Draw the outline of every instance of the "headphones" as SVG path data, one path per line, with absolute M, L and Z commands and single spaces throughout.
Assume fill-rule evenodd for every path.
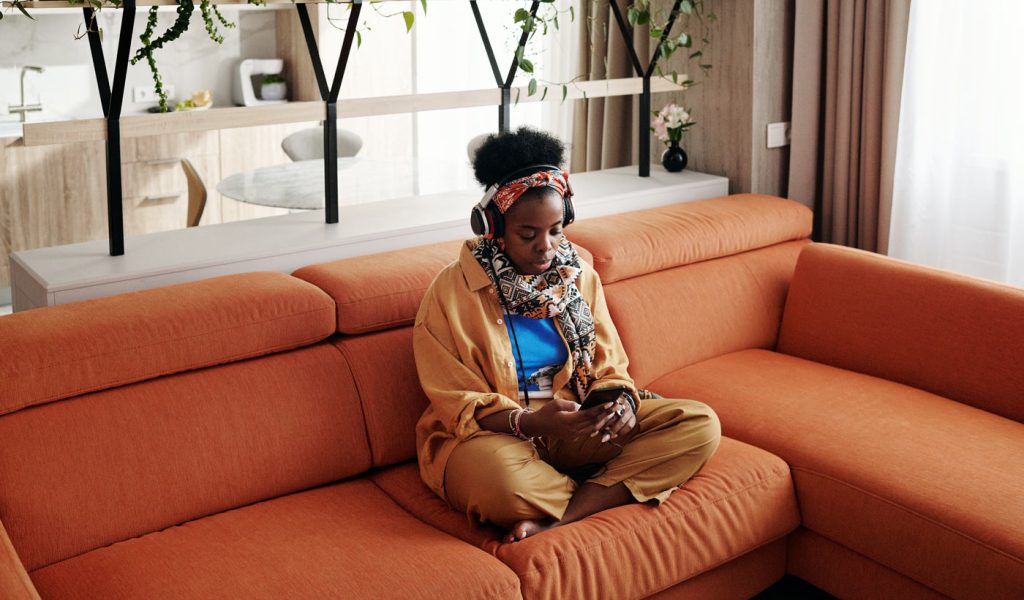
M 500 238 L 504 233 L 504 216 L 498 209 L 493 199 L 499 189 L 504 185 L 514 180 L 543 170 L 548 171 L 562 171 L 559 167 L 546 164 L 536 164 L 519 169 L 502 177 L 498 182 L 488 187 L 482 199 L 471 210 L 471 225 L 473 233 L 483 236 L 487 239 Z M 566 192 L 563 196 L 563 219 L 562 226 L 566 227 L 574 221 L 575 213 L 572 201 L 573 192 L 571 186 L 566 178 Z

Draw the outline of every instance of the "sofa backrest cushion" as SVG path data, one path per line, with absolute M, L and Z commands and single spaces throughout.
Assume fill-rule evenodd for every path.
M 1024 423 L 1024 289 L 926 267 L 859 250 L 827 244 L 814 244 L 804 249 L 797 264 L 783 318 L 778 350 L 788 354 L 898 382 L 941 395 Z
M 332 334 L 335 327 L 335 307 L 330 297 L 312 285 L 280 273 L 247 273 L 128 293 L 110 297 L 16 313 L 0 319 L 0 382 L 0 415 L 34 405 L 177 372 L 233 361 L 314 343 Z
M 298 269 L 292 274 L 317 286 L 330 295 L 337 303 L 337 330 L 344 334 L 360 334 L 411 325 L 424 295 L 437 273 L 458 258 L 465 240 L 457 240 L 316 264 Z M 586 248 L 578 248 L 581 259 L 588 261 L 593 260 Z
M 350 371 L 339 351 L 327 341 L 307 348 L 173 375 L 29 408 L 0 417 L 0 517 L 21 559 L 30 571 L 99 547 L 215 513 L 327 483 L 362 472 L 371 465 L 361 408 Z
M 340 333 L 358 334 L 411 324 L 426 290 L 438 272 L 458 257 L 462 241 L 451 241 L 441 243 L 345 259 L 303 267 L 294 272 L 294 276 L 314 284 L 332 297 L 337 305 L 337 328 Z
M 629 358 L 629 372 L 639 386 L 650 386 L 657 392 L 657 379 L 674 371 L 700 361 L 731 352 L 753 348 L 774 348 L 790 279 L 800 251 L 809 241 L 799 240 L 631 278 L 604 286 L 608 306 Z
M 574 242 L 587 248 L 593 255 L 593 265 L 605 284 L 684 265 L 736 254 L 792 240 L 806 239 L 812 231 L 812 212 L 799 202 L 770 196 L 751 194 L 739 194 L 725 197 L 683 203 L 662 207 L 584 220 L 567 228 L 567 234 Z
M 382 466 L 401 462 L 416 456 L 415 439 L 415 424 L 430 402 L 419 384 L 415 363 L 412 340 L 412 327 L 403 327 L 359 336 L 336 338 L 335 343 L 351 367 L 362 405 L 373 465 Z

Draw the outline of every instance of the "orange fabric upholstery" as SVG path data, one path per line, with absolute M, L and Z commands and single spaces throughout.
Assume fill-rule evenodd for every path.
M 389 465 L 416 457 L 415 424 L 429 403 L 419 383 L 412 348 L 412 327 L 396 329 L 354 337 L 342 337 L 334 342 L 348 363 L 359 391 L 374 466 Z
M 948 598 L 878 563 L 804 528 L 800 528 L 789 536 L 787 552 L 788 572 L 838 597 L 857 598 L 897 598 L 901 600 L 940 600 Z
M 682 367 L 717 355 L 748 348 L 774 348 L 790 277 L 800 251 L 809 241 L 793 241 L 745 253 L 633 278 L 606 286 L 605 293 L 610 311 L 630 360 L 629 372 L 639 386 L 646 386 L 659 377 Z
M 778 348 L 780 352 L 911 385 L 1024 423 L 1024 289 L 1016 288 L 879 256 L 868 252 L 825 244 L 816 244 L 805 249 L 798 261 L 783 319 Z
M 613 598 L 642 597 L 665 589 L 680 581 L 712 569 L 792 531 L 800 521 L 787 464 L 773 455 L 735 440 L 723 439 L 719 450 L 693 479 L 671 495 L 663 506 L 630 505 L 602 512 L 578 522 L 514 544 L 500 544 L 497 530 L 468 523 L 466 517 L 449 509 L 420 482 L 415 465 L 403 465 L 376 474 L 371 478 L 401 506 L 425 522 L 488 551 L 510 566 L 521 580 L 524 598 Z
M 141 291 L 77 303 L 56 306 L 9 315 L 0 320 L 0 348 L 4 348 L 0 369 L 0 416 L 25 407 L 168 374 L 241 359 L 306 345 L 327 337 L 334 329 L 334 306 L 329 297 L 314 286 L 279 273 L 248 273 Z
M 232 364 L 188 372 L 20 411 L 0 418 L 0 516 L 26 568 L 31 571 L 105 545 L 210 514 L 361 473 L 371 465 L 362 416 L 351 374 L 336 348 L 326 342 L 316 346 Z
M 230 511 L 106 547 L 31 573 L 43 597 L 118 600 L 236 598 L 277 600 L 283 598 L 481 598 L 520 599 L 519 583 L 514 574 L 497 560 L 418 521 L 394 505 L 385 494 L 367 481 L 356 481 L 296 494 Z
M 716 409 L 725 433 L 783 456 L 792 468 L 804 526 L 941 593 L 955 597 L 1024 597 L 1024 425 L 909 386 L 773 352 L 748 350 L 707 360 L 676 372 L 655 382 L 656 389 L 668 394 L 699 399 Z
M 574 242 L 587 248 L 593 255 L 593 265 L 605 284 L 688 264 L 731 255 L 792 240 L 806 239 L 812 230 L 812 212 L 798 202 L 770 196 L 751 194 L 740 194 L 726 197 L 684 203 L 581 221 L 566 230 L 568 237 Z
M 411 324 L 428 287 L 440 270 L 458 258 L 464 239 L 311 265 L 297 270 L 292 275 L 314 284 L 329 294 L 337 304 L 337 327 L 339 332 L 346 334 L 362 334 Z M 590 262 L 594 259 L 586 248 L 576 247 L 581 259 Z
M 745 598 L 751 598 L 783 577 L 786 570 L 786 539 L 781 539 L 760 547 L 731 561 L 675 585 L 661 592 L 648 596 L 647 600 L 699 599 L 703 600 Z
M 314 284 L 329 294 L 337 302 L 337 331 L 348 334 L 358 334 L 411 324 L 421 301 L 428 286 L 439 271 L 457 258 L 462 244 L 461 240 L 346 259 L 304 267 L 293 272 L 294 276 Z
M 9 600 L 39 600 L 39 596 L 32 582 L 10 540 L 2 523 L 0 523 L 0 597 Z

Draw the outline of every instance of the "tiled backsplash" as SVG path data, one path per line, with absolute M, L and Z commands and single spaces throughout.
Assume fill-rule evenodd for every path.
M 0 121 L 18 120 L 18 115 L 9 113 L 9 107 L 20 104 L 20 72 L 23 65 L 42 66 L 44 73 L 27 73 L 25 81 L 25 101 L 31 104 L 41 100 L 43 111 L 28 114 L 28 121 L 43 121 L 101 116 L 100 103 L 87 38 L 74 39 L 83 22 L 81 14 L 35 10 L 35 21 L 8 12 L 0 23 Z M 238 23 L 238 28 L 220 28 L 225 43 L 218 45 L 209 39 L 198 11 L 194 14 L 189 31 L 178 40 L 157 51 L 155 55 L 166 85 L 173 85 L 179 98 L 188 98 L 194 90 L 211 89 L 215 105 L 231 105 L 231 80 L 236 62 L 241 58 L 266 58 L 276 56 L 274 11 L 243 9 L 226 5 L 220 8 L 227 19 Z M 156 103 L 132 103 L 132 89 L 136 87 L 152 88 L 152 78 L 144 61 L 128 68 L 123 114 L 141 113 Z M 122 11 L 105 9 L 99 12 L 98 21 L 104 32 L 103 43 L 108 72 L 112 74 Z M 146 12 L 144 8 L 137 13 L 132 53 L 140 46 L 138 37 L 145 28 Z M 170 9 L 158 13 L 158 33 L 164 31 L 177 15 Z

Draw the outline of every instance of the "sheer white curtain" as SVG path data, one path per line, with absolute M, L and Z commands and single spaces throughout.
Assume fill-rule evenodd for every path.
M 1024 286 L 1024 66 L 1024 49 L 1019 28 L 1024 21 L 1024 3 L 1017 0 L 987 0 L 967 3 L 960 0 L 920 0 L 912 2 L 896 160 L 889 254 L 894 257 Z

